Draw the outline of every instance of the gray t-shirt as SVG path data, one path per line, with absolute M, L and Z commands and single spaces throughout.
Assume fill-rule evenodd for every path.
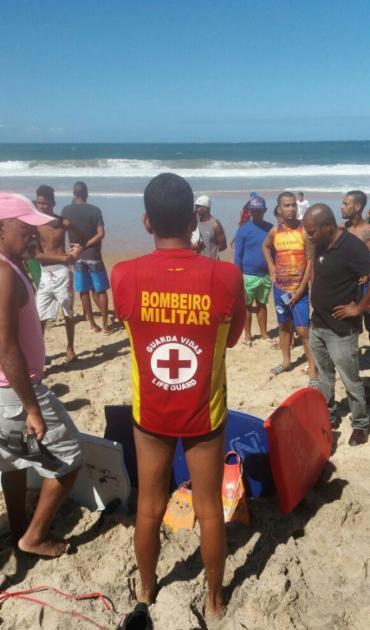
M 73 224 L 81 230 L 87 241 L 97 234 L 97 228 L 99 225 L 104 226 L 104 224 L 101 210 L 97 207 L 88 203 L 76 204 L 78 203 L 73 203 L 64 207 L 62 211 L 62 217 L 69 219 Z M 101 260 L 101 240 L 97 244 L 84 250 L 80 257 L 83 260 L 89 260 L 93 261 L 97 260 Z M 73 230 L 69 230 L 69 238 L 71 243 L 83 244 L 80 238 Z
M 218 242 L 216 234 L 216 230 L 217 220 L 212 217 L 206 221 L 199 221 L 198 226 L 204 246 L 204 247 L 200 253 L 204 256 L 216 259 L 218 258 Z

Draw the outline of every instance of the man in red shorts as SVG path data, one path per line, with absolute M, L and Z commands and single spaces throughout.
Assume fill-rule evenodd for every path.
M 178 437 L 182 438 L 192 483 L 194 509 L 200 525 L 202 557 L 206 568 L 208 584 L 208 615 L 217 617 L 223 608 L 222 585 L 225 561 L 225 531 L 221 496 L 224 450 L 224 428 L 227 414 L 226 395 L 225 350 L 236 343 L 243 329 L 245 317 L 244 292 L 241 273 L 234 265 L 198 255 L 191 249 L 190 239 L 197 222 L 194 211 L 193 193 L 188 183 L 177 175 L 165 173 L 153 179 L 146 188 L 144 195 L 145 208 L 144 223 L 146 230 L 153 234 L 156 248 L 150 255 L 117 264 L 113 269 L 111 278 L 116 314 L 125 324 L 131 341 L 134 431 L 138 463 L 139 493 L 135 537 L 135 548 L 142 585 L 140 600 L 150 604 L 155 597 L 156 583 L 155 572 L 160 549 L 159 529 L 167 506 L 172 462 Z

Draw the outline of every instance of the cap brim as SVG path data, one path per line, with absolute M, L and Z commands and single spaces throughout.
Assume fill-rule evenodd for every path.
M 51 222 L 55 220 L 55 217 L 53 217 L 37 211 L 27 214 L 16 217 L 23 222 L 33 226 L 38 226 L 46 224 Z

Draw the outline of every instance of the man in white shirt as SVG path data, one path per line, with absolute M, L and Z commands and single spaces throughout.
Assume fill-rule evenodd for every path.
M 309 206 L 310 205 L 308 200 L 304 199 L 304 194 L 303 192 L 299 192 L 297 196 L 297 219 L 302 222 L 303 217 Z

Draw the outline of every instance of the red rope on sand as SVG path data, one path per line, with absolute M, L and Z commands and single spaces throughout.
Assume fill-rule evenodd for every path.
M 78 601 L 89 599 L 98 599 L 102 604 L 106 610 L 112 610 L 112 606 L 109 605 L 106 598 L 101 593 L 97 592 L 79 595 L 73 595 L 65 593 L 53 587 L 47 586 L 41 586 L 25 590 L 13 592 L 5 591 L 0 591 L 0 607 L 7 599 L 17 599 L 26 601 L 47 607 L 57 612 L 71 616 L 80 620 L 88 622 L 94 625 L 101 630 L 108 630 L 106 626 L 102 626 L 92 619 L 76 611 L 69 611 L 58 608 L 44 601 L 33 597 L 29 597 L 28 595 L 44 591 L 51 591 L 67 599 Z

